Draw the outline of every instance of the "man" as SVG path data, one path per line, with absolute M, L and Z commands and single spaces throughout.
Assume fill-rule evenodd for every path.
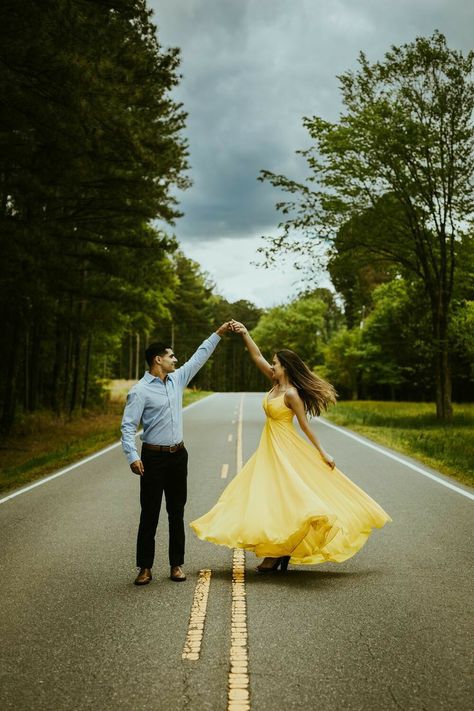
M 183 442 L 182 399 L 184 389 L 212 354 L 225 332 L 229 330 L 229 323 L 225 323 L 203 342 L 191 358 L 180 368 L 176 369 L 177 359 L 172 350 L 166 343 L 152 343 L 146 350 L 146 359 L 149 366 L 142 379 L 129 391 L 122 421 L 122 446 L 133 473 L 140 476 L 140 495 L 141 513 L 137 539 L 137 566 L 140 570 L 135 581 L 135 585 L 145 585 L 151 581 L 155 549 L 155 537 L 162 500 L 164 492 L 169 523 L 169 559 L 171 580 L 178 582 L 187 580 L 182 568 L 184 560 L 185 536 L 183 519 L 187 493 L 187 466 L 188 454 Z M 140 420 L 143 426 L 141 459 L 138 454 L 135 438 Z

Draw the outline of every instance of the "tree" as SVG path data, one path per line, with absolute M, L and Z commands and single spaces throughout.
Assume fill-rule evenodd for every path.
M 213 289 L 213 285 L 198 263 L 186 257 L 180 249 L 173 256 L 171 261 L 177 278 L 177 283 L 169 307 L 169 320 L 165 319 L 155 324 L 156 338 L 168 340 L 179 355 L 180 360 L 184 361 L 188 359 L 202 340 L 208 337 L 214 325 L 211 314 L 210 303 Z
M 328 269 L 332 282 L 337 292 L 342 296 L 344 303 L 344 313 L 348 329 L 358 326 L 373 306 L 372 294 L 376 287 L 393 279 L 400 272 L 396 265 L 385 256 L 375 252 L 380 241 L 386 241 L 386 237 L 380 235 L 376 229 L 375 234 L 373 228 L 379 227 L 376 223 L 372 225 L 367 224 L 367 219 L 352 217 L 338 232 L 329 250 Z M 370 249 L 364 246 L 368 242 L 372 244 Z
M 286 305 L 278 306 L 271 309 L 261 317 L 252 334 L 261 349 L 270 357 L 277 351 L 284 348 L 288 348 L 297 352 L 309 366 L 313 367 L 323 362 L 323 347 L 328 341 L 339 326 L 341 321 L 341 313 L 334 301 L 331 293 L 326 290 L 319 290 L 315 293 L 304 295 Z M 322 292 L 326 292 L 324 300 L 320 297 Z
M 161 49 L 145 0 L 58 0 L 52 4 L 31 0 L 24 3 L 4 2 L 0 14 L 0 144 L 1 248 L 10 271 L 0 276 L 0 311 L 5 326 L 0 351 L 5 367 L 0 377 L 3 430 L 10 428 L 17 403 L 30 409 L 52 405 L 56 410 L 73 410 L 86 400 L 91 364 L 95 367 L 94 349 L 115 341 L 114 337 L 136 323 L 149 328 L 151 315 L 164 315 L 174 279 L 167 257 L 175 248 L 175 241 L 149 224 L 156 219 L 172 224 L 179 215 L 173 187 L 187 188 L 187 144 L 182 135 L 186 116 L 180 104 L 171 99 L 170 90 L 178 83 L 179 51 Z
M 329 380 L 335 387 L 339 396 L 346 396 L 350 399 L 354 400 L 358 399 L 361 380 L 362 366 L 361 359 L 362 353 L 361 342 L 362 330 L 357 327 L 351 329 L 343 328 L 334 334 L 324 350 L 324 367 L 320 374 Z
M 462 355 L 468 364 L 470 380 L 474 382 L 474 301 L 466 301 L 455 311 L 451 326 L 452 326 L 452 337 L 455 344 L 456 351 Z
M 420 287 L 419 282 L 410 283 L 402 278 L 396 278 L 390 282 L 379 286 L 373 291 L 373 308 L 362 324 L 360 344 L 361 352 L 361 379 L 365 392 L 380 393 L 388 390 L 389 397 L 394 401 L 400 393 L 409 400 L 425 399 L 430 387 L 434 351 L 429 338 L 430 325 L 428 316 L 429 308 L 426 295 Z
M 222 391 L 261 391 L 266 389 L 267 381 L 265 377 L 255 366 L 244 346 L 241 337 L 235 334 L 227 334 L 212 359 L 207 370 L 203 369 L 202 374 L 198 374 L 199 381 L 206 385 L 210 389 Z M 248 329 L 252 330 L 257 324 L 262 314 L 263 310 L 247 300 L 239 300 L 231 303 L 219 295 L 213 295 L 210 304 L 210 308 L 215 326 L 232 318 L 245 324 Z
M 301 153 L 307 160 L 311 173 L 307 183 L 297 183 L 284 176 L 262 171 L 261 178 L 290 193 L 295 197 L 276 206 L 290 218 L 282 225 L 284 233 L 268 241 L 263 251 L 270 264 L 277 253 L 294 251 L 314 255 L 321 244 L 333 243 L 342 226 L 351 219 L 365 215 L 378 221 L 382 238 L 375 249 L 372 241 L 368 249 L 388 258 L 406 272 L 423 281 L 430 303 L 432 337 L 435 354 L 435 384 L 437 417 L 448 420 L 452 415 L 449 330 L 453 292 L 457 273 L 456 247 L 474 211 L 474 129 L 473 125 L 474 87 L 472 80 L 474 52 L 462 53 L 449 49 L 443 34 L 436 32 L 429 38 L 417 38 L 413 43 L 393 48 L 385 56 L 385 61 L 370 64 L 364 54 L 360 54 L 358 72 L 345 72 L 340 78 L 344 111 L 338 123 L 331 123 L 318 117 L 306 118 L 304 122 L 315 144 Z M 290 239 L 294 229 L 303 236 L 296 244 Z

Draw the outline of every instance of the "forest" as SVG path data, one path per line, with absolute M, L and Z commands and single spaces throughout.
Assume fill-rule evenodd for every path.
M 1 250 L 4 264 L 0 278 L 1 345 L 0 428 L 8 434 L 18 414 L 43 410 L 70 415 L 100 404 L 108 379 L 139 379 L 145 370 L 144 348 L 152 339 L 167 340 L 182 363 L 221 322 L 233 317 L 245 323 L 267 356 L 282 346 L 295 349 L 315 371 L 333 382 L 341 398 L 435 401 L 439 419 L 450 419 L 452 401 L 474 400 L 474 250 L 472 232 L 474 144 L 472 58 L 450 50 L 441 34 L 417 42 L 374 67 L 361 55 L 359 74 L 341 77 L 347 114 L 335 125 L 316 117 L 305 119 L 314 147 L 306 153 L 309 169 L 321 182 L 318 189 L 263 171 L 261 177 L 292 194 L 291 202 L 277 205 L 286 217 L 281 236 L 263 248 L 268 269 L 276 255 L 294 250 L 309 271 L 295 300 L 264 310 L 247 301 L 227 302 L 199 265 L 184 255 L 177 237 L 180 213 L 176 192 L 191 187 L 185 108 L 172 98 L 180 79 L 180 50 L 161 47 L 152 16 L 143 0 L 60 0 L 2 3 L 0 29 Z M 219 391 L 263 390 L 265 385 L 236 337 L 228 336 L 194 381 L 195 387 Z M 311 249 L 322 240 L 334 290 L 310 287 L 317 264 Z M 298 242 L 285 240 L 292 228 L 305 236 Z

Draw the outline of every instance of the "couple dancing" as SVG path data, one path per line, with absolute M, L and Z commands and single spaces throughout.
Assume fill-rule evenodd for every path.
M 134 584 L 143 586 L 151 581 L 155 547 L 155 536 L 163 493 L 165 497 L 169 523 L 169 560 L 171 581 L 184 582 L 184 507 L 186 500 L 187 456 L 182 434 L 182 395 L 186 386 L 208 359 L 226 331 L 240 334 L 254 364 L 272 381 L 272 387 L 263 400 L 266 422 L 257 450 L 230 483 L 210 511 L 190 524 L 200 538 L 219 544 L 250 550 L 264 559 L 256 568 L 261 574 L 286 569 L 289 562 L 296 564 L 314 564 L 328 561 L 341 562 L 355 554 L 364 544 L 373 528 L 380 528 L 392 519 L 379 505 L 336 468 L 334 459 L 326 453 L 308 425 L 307 414 L 318 415 L 336 400 L 335 388 L 311 372 L 295 352 L 285 349 L 278 351 L 270 364 L 263 356 L 243 324 L 233 320 L 224 324 L 204 342 L 183 366 L 176 368 L 177 358 L 166 343 L 152 343 L 145 352 L 150 369 L 128 394 L 122 424 L 122 445 L 133 472 L 140 476 L 141 513 L 137 541 L 137 565 L 139 572 Z M 141 459 L 136 449 L 135 437 L 140 420 L 143 426 Z M 295 416 L 309 442 L 298 434 L 292 422 Z

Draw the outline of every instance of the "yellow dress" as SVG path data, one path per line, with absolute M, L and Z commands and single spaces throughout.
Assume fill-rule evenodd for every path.
M 210 511 L 189 524 L 200 539 L 234 548 L 242 548 L 252 551 L 259 557 L 277 557 L 290 555 L 292 564 L 317 564 L 329 561 L 342 562 L 354 555 L 365 543 L 373 528 L 382 528 L 391 518 L 374 500 L 337 469 L 330 469 L 314 446 L 300 436 L 293 425 L 294 412 L 285 405 L 284 394 L 270 400 L 266 395 L 263 404 L 267 417 L 258 448 L 241 470 L 227 486 L 215 505 Z

